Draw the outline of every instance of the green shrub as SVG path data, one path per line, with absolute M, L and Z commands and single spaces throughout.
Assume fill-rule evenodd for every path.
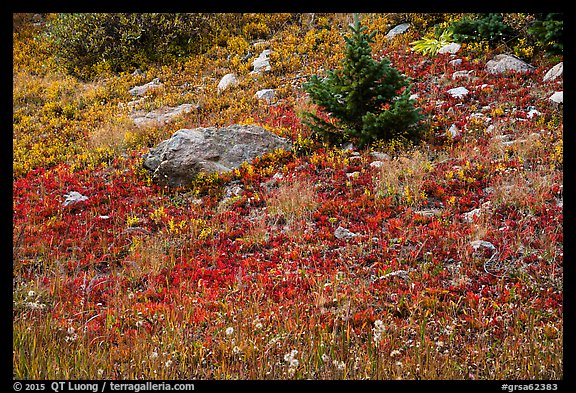
M 470 16 L 453 23 L 451 27 L 454 39 L 459 42 L 475 42 L 486 41 L 492 44 L 498 44 L 508 40 L 514 37 L 515 33 L 514 29 L 503 22 L 503 18 L 501 14 L 491 13 L 480 17 Z
M 116 72 L 132 70 L 139 67 L 144 68 L 151 63 L 168 63 L 188 54 L 199 53 L 205 50 L 211 45 L 212 31 L 208 18 L 201 14 L 157 13 L 73 13 L 69 14 L 61 14 L 50 24 L 49 36 L 60 62 L 69 73 L 81 77 L 93 77 L 99 70 L 106 69 Z
M 541 14 L 537 15 L 537 20 L 528 28 L 528 32 L 537 44 L 549 53 L 554 54 L 561 54 L 563 51 L 563 14 L 559 13 L 549 13 L 547 14 Z
M 352 33 L 351 37 L 345 37 L 346 46 L 342 69 L 327 71 L 327 78 L 321 79 L 315 74 L 303 88 L 309 93 L 312 101 L 329 114 L 333 121 L 309 112 L 304 112 L 304 121 L 313 131 L 315 135 L 332 143 L 341 143 L 350 139 L 361 147 L 378 140 L 388 140 L 398 138 L 417 139 L 420 131 L 416 124 L 423 118 L 413 105 L 414 101 L 410 99 L 409 79 L 392 66 L 387 58 L 377 61 L 372 58 L 370 45 L 376 32 L 367 35 L 365 26 L 361 26 L 356 15 L 354 25 L 350 26 Z

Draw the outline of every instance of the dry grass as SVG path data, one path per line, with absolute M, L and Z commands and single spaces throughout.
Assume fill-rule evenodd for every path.
M 491 200 L 494 208 L 503 207 L 515 207 L 524 212 L 529 213 L 535 213 L 550 200 L 553 181 L 551 172 L 517 170 L 516 168 L 509 168 L 496 178 L 492 185 Z
M 314 184 L 304 179 L 283 179 L 281 184 L 278 189 L 272 191 L 266 200 L 267 210 L 268 214 L 273 217 L 279 222 L 281 221 L 290 227 L 302 221 L 309 221 L 313 213 L 318 206 L 318 197 L 317 197 Z
M 129 312 L 137 305 L 130 295 L 119 295 L 115 307 L 123 310 L 124 319 L 114 323 L 131 324 L 139 331 L 138 341 L 127 337 L 119 347 L 105 340 L 89 343 L 81 328 L 57 327 L 48 319 L 14 321 L 14 373 L 21 378 L 104 379 L 283 379 L 295 378 L 328 379 L 426 379 L 556 379 L 562 377 L 562 328 L 549 323 L 539 323 L 537 315 L 515 309 L 513 304 L 502 306 L 501 320 L 506 333 L 497 340 L 493 339 L 495 331 L 483 314 L 484 303 L 462 311 L 459 301 L 442 310 L 453 315 L 471 315 L 469 321 L 456 325 L 426 318 L 435 305 L 435 296 L 422 294 L 405 305 L 404 329 L 397 328 L 393 316 L 380 322 L 357 325 L 350 316 L 363 305 L 353 298 L 365 289 L 362 284 L 356 286 L 354 293 L 344 293 L 343 289 L 355 281 L 352 276 L 338 275 L 324 283 L 318 282 L 317 305 L 288 305 L 275 314 L 260 318 L 262 311 L 275 307 L 274 301 L 257 297 L 258 290 L 230 296 L 222 294 L 229 302 L 217 302 L 222 319 L 212 321 L 211 338 L 209 347 L 205 346 L 203 328 L 199 325 L 180 323 L 193 317 L 195 307 L 193 298 L 199 294 L 190 292 L 175 300 L 181 305 L 152 314 Z M 467 339 L 466 329 L 480 339 L 472 342 Z M 322 325 L 327 321 L 333 326 L 328 329 Z M 99 349 L 94 353 L 95 342 Z
M 99 149 L 97 148 L 109 149 L 117 153 L 126 147 L 126 143 L 131 134 L 137 132 L 136 129 L 130 119 L 122 117 L 114 117 L 97 125 L 94 129 L 89 132 L 88 139 L 88 147 L 91 149 Z
M 432 169 L 431 164 L 425 153 L 423 153 L 419 150 L 415 150 L 414 152 L 402 155 L 390 161 L 386 161 L 376 172 L 374 181 L 375 187 L 375 194 L 377 198 L 381 198 L 392 197 L 397 203 L 412 206 L 418 206 L 428 198 L 423 191 L 423 183 L 427 173 Z

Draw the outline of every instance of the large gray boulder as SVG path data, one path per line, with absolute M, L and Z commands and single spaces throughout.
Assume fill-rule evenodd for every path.
M 487 62 L 486 67 L 486 71 L 493 74 L 499 74 L 510 71 L 519 72 L 527 72 L 532 71 L 536 68 L 529 64 L 514 56 L 509 55 L 505 54 L 499 54 L 491 60 Z
M 144 155 L 143 167 L 153 172 L 153 178 L 158 184 L 173 187 L 184 186 L 190 183 L 199 172 L 211 173 L 223 173 L 239 167 L 243 162 L 250 162 L 255 158 L 278 149 L 289 149 L 291 145 L 289 141 L 274 134 L 261 127 L 253 125 L 233 125 L 228 127 L 220 128 L 213 127 L 190 129 L 182 129 L 174 133 L 170 139 L 163 141 Z

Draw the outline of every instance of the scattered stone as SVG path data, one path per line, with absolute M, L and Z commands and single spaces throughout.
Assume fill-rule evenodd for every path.
M 350 239 L 355 237 L 359 235 L 357 234 L 352 232 L 347 229 L 340 226 L 335 230 L 334 234 L 337 239 Z
M 468 94 L 469 92 L 469 90 L 467 88 L 463 87 L 458 87 L 449 90 L 446 92 L 452 96 L 452 97 L 457 98 L 462 98 Z
M 554 92 L 548 99 L 558 104 L 562 104 L 563 102 L 563 91 L 558 91 L 560 92 Z
M 276 186 L 277 186 L 280 181 L 284 179 L 284 175 L 282 173 L 278 172 L 273 175 L 271 179 L 261 184 L 269 192 Z
M 224 75 L 220 81 L 217 87 L 218 93 L 220 93 L 232 86 L 236 86 L 238 84 L 238 80 L 234 74 L 232 73 L 227 73 L 229 74 Z
M 122 233 L 124 234 L 131 233 L 139 233 L 147 235 L 151 235 L 152 234 L 148 229 L 141 227 L 130 227 L 125 229 L 124 229 Z
M 541 114 L 535 107 L 531 107 L 530 106 L 529 111 L 526 116 L 530 119 L 535 116 L 541 115 Z
M 496 56 L 491 60 L 487 62 L 486 67 L 486 71 L 493 74 L 498 74 L 503 73 L 508 71 L 521 72 L 527 72 L 535 70 L 535 67 L 529 64 L 514 56 L 503 54 L 501 54 Z
M 462 63 L 462 59 L 458 58 L 459 59 L 454 59 L 449 62 L 450 65 L 452 66 L 456 66 L 461 64 Z
M 243 192 L 243 188 L 240 181 L 234 181 L 225 188 L 223 197 L 219 204 L 219 210 L 226 207 L 237 198 L 241 196 Z
M 545 75 L 543 78 L 543 82 L 553 81 L 557 78 L 562 76 L 563 74 L 563 62 L 560 62 L 549 70 Z
M 257 99 L 261 99 L 266 100 L 270 104 L 275 96 L 275 90 L 273 89 L 263 89 L 256 92 L 255 96 Z
M 482 247 L 483 248 L 487 248 L 492 250 L 496 250 L 496 247 L 491 243 L 487 241 L 481 240 L 475 240 L 470 243 L 474 249 L 476 251 Z
M 223 173 L 239 167 L 243 162 L 251 162 L 254 158 L 278 149 L 289 149 L 291 145 L 289 141 L 274 134 L 261 127 L 253 125 L 233 125 L 228 127 L 218 128 L 214 127 L 179 130 L 172 135 L 170 139 L 163 141 L 144 155 L 143 167 L 153 173 L 153 180 L 160 184 L 171 187 L 185 186 L 193 180 L 198 173 Z
M 345 151 L 351 151 L 353 153 L 355 149 L 355 147 L 353 143 L 351 142 L 349 142 L 342 146 L 342 150 Z
M 399 277 L 407 281 L 410 281 L 409 272 L 405 270 L 398 270 L 396 271 L 391 272 L 379 277 L 379 279 L 384 279 L 392 277 Z
M 139 126 L 160 125 L 166 124 L 172 121 L 176 117 L 183 114 L 188 113 L 199 108 L 199 105 L 193 104 L 182 104 L 176 107 L 171 107 L 167 106 L 148 112 L 141 110 L 132 112 L 130 116 L 133 120 L 135 125 Z
M 453 54 L 457 53 L 460 49 L 461 48 L 461 44 L 457 43 L 449 43 L 440 48 L 438 51 L 439 54 Z
M 458 129 L 455 124 L 454 125 L 453 123 L 447 132 L 452 138 L 455 138 L 459 136 L 460 134 L 459 130 Z
M 517 144 L 526 142 L 526 139 L 515 139 L 517 140 L 503 141 L 502 140 L 502 145 L 507 147 L 510 146 Z
M 556 199 L 556 205 L 561 208 L 563 208 L 563 198 L 558 198 L 560 199 Z
M 426 217 L 432 217 L 437 216 L 441 214 L 442 210 L 438 209 L 422 209 L 424 210 L 415 211 L 414 214 L 420 215 Z
M 382 152 L 376 151 L 375 151 L 368 153 L 375 159 L 384 161 L 391 160 L 391 157 L 387 154 Z
M 463 214 L 463 216 L 464 222 L 471 223 L 473 222 L 474 218 L 475 217 L 479 217 L 481 214 L 481 209 L 479 208 L 477 208 Z
M 72 191 L 68 194 L 64 194 L 65 200 L 62 205 L 66 206 L 80 202 L 85 201 L 89 198 L 75 191 Z
M 382 161 L 377 160 L 372 162 L 369 165 L 374 168 L 382 168 L 380 167 L 384 166 L 384 162 Z
M 460 71 L 457 71 L 452 74 L 452 80 L 455 80 L 461 78 L 470 78 L 470 77 L 473 72 L 473 70 L 464 70 Z
M 130 102 L 126 103 L 121 103 L 123 102 L 118 103 L 118 108 L 122 110 L 126 108 L 131 111 L 132 111 L 138 106 L 142 104 L 146 101 L 147 97 L 142 97 L 140 98 L 131 100 Z
M 148 92 L 149 90 L 157 88 L 163 85 L 160 82 L 159 78 L 155 78 L 150 82 L 140 86 L 133 87 L 133 88 L 129 90 L 129 93 L 134 96 L 142 96 Z
M 502 143 L 507 142 L 511 140 L 511 136 L 509 135 L 494 135 L 493 138 L 501 142 Z
M 398 25 L 393 28 L 386 34 L 385 38 L 389 40 L 395 37 L 396 35 L 401 34 L 405 32 L 409 29 L 410 25 L 410 23 L 403 23 L 399 25 Z
M 41 26 L 45 21 L 43 15 L 36 13 L 30 19 L 30 20 L 34 25 L 35 26 Z
M 268 49 L 264 49 L 261 53 L 252 63 L 253 67 L 253 73 L 260 74 L 263 72 L 266 72 L 271 70 L 271 66 L 269 60 L 269 56 L 272 50 Z

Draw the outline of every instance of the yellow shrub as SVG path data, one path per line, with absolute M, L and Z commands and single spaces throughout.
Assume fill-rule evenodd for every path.
M 247 52 L 249 48 L 249 44 L 243 37 L 239 36 L 233 36 L 227 39 L 227 47 L 230 53 L 232 54 L 243 55 Z
M 518 57 L 529 60 L 533 57 L 534 53 L 534 47 L 528 44 L 526 38 L 519 38 L 517 43 L 514 47 L 514 54 Z
M 250 22 L 245 25 L 242 29 L 243 35 L 250 39 L 259 38 L 263 38 L 267 37 L 270 32 L 270 30 L 268 26 L 262 22 Z

